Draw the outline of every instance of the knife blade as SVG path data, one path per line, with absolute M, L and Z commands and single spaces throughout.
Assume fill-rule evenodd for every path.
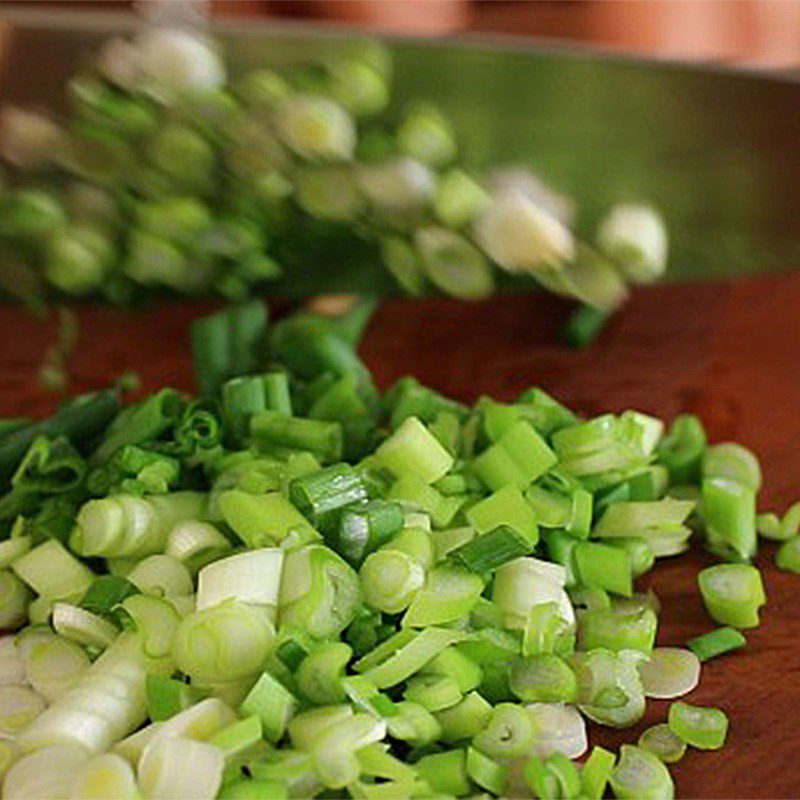
M 598 218 L 614 201 L 645 198 L 661 209 L 670 232 L 671 252 L 667 280 L 690 280 L 762 273 L 800 266 L 800 159 L 796 153 L 800 134 L 800 79 L 789 75 L 770 75 L 724 66 L 699 67 L 554 45 L 542 46 L 514 37 L 463 35 L 437 39 L 383 37 L 394 58 L 394 107 L 422 98 L 438 103 L 451 119 L 460 139 L 466 164 L 478 170 L 501 164 L 522 164 L 578 202 L 577 232 L 591 239 Z M 0 50 L 0 103 L 61 107 L 64 81 L 75 72 L 85 55 L 111 34 L 135 30 L 137 18 L 115 13 L 24 11 L 4 12 Z M 280 66 L 344 53 L 362 43 L 365 34 L 337 29 L 254 20 L 213 22 L 211 32 L 220 39 L 233 74 L 255 66 Z M 390 289 L 390 280 L 374 266 L 375 253 L 363 243 L 348 241 L 326 228 L 309 228 L 306 247 L 285 255 L 302 269 L 274 288 L 289 293 Z M 333 261 L 347 266 L 339 271 L 328 268 Z

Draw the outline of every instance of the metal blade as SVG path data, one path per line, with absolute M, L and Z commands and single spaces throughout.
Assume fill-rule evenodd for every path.
M 387 38 L 395 59 L 394 89 L 397 107 L 423 97 L 439 103 L 455 123 L 467 164 L 479 169 L 500 164 L 524 164 L 579 202 L 579 231 L 589 238 L 599 215 L 615 200 L 644 198 L 656 204 L 666 217 L 672 240 L 669 280 L 698 279 L 778 270 L 800 265 L 800 80 L 720 67 L 700 68 L 557 47 L 537 47 L 515 39 L 465 36 L 442 40 Z M 0 100 L 38 105 L 63 104 L 63 84 L 87 52 L 111 33 L 134 28 L 136 19 L 116 14 L 26 12 L 5 13 L 0 48 Z M 256 65 L 280 65 L 347 51 L 364 37 L 335 30 L 248 20 L 215 24 L 211 30 L 221 38 L 234 73 Z

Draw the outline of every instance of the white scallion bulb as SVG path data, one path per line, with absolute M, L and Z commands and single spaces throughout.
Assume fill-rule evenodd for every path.
M 663 274 L 667 263 L 668 239 L 665 225 L 659 214 L 649 206 L 634 204 L 620 204 L 613 207 L 600 224 L 598 228 L 597 239 L 598 246 L 618 265 L 620 269 L 632 282 L 643 283 L 652 281 Z
M 203 38 L 186 31 L 171 29 L 151 29 L 137 38 L 136 45 L 140 53 L 142 73 L 146 80 L 152 83 L 156 89 L 161 88 L 172 91 L 193 90 L 208 90 L 222 88 L 226 79 L 225 67 L 219 55 L 212 45 Z
M 501 267 L 510 272 L 527 272 L 549 267 L 556 267 L 574 257 L 575 245 L 571 232 L 557 219 L 520 192 L 504 192 L 497 196 L 476 222 L 475 231 L 478 241 L 490 257 Z
M 0 113 L 0 155 L 15 166 L 23 168 L 35 168 L 52 162 L 60 148 L 63 138 L 62 130 L 56 123 L 41 113 L 13 106 L 9 106 Z

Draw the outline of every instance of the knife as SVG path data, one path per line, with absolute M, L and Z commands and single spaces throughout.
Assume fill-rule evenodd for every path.
M 458 133 L 466 165 L 478 169 L 504 164 L 522 164 L 576 200 L 579 211 L 576 231 L 590 240 L 600 215 L 619 199 L 646 199 L 661 210 L 670 234 L 669 281 L 717 278 L 782 270 L 800 265 L 800 158 L 796 152 L 800 136 L 800 79 L 789 75 L 770 75 L 727 66 L 696 66 L 608 54 L 595 50 L 540 44 L 508 36 L 462 35 L 439 39 L 384 37 L 394 57 L 395 106 L 425 97 L 443 107 Z M 134 30 L 140 22 L 131 14 L 21 10 L 3 12 L 0 45 L 0 102 L 56 108 L 64 105 L 64 81 L 77 70 L 85 53 L 113 34 Z M 213 22 L 209 29 L 221 42 L 233 74 L 257 66 L 279 66 L 342 54 L 362 43 L 365 35 L 336 28 L 251 20 Z M 375 269 L 375 253 L 366 245 L 324 230 L 310 229 L 304 245 L 285 255 L 293 269 L 273 290 L 293 295 L 327 291 L 389 291 L 392 283 L 382 270 Z

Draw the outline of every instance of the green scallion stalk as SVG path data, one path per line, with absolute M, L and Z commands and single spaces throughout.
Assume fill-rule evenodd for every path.
M 683 414 L 676 417 L 666 435 L 662 438 L 657 451 L 657 459 L 669 470 L 670 478 L 673 483 L 685 483 L 697 481 L 700 476 L 701 465 L 707 442 L 706 433 L 699 419 L 693 415 Z
M 588 306 L 582 306 L 571 313 L 562 331 L 562 337 L 565 343 L 573 349 L 578 350 L 583 349 L 591 345 L 604 328 L 610 315 L 608 311 Z
M 507 766 L 486 756 L 477 749 L 470 747 L 467 751 L 466 765 L 467 773 L 472 781 L 480 787 L 498 796 L 502 796 L 509 779 L 509 770 Z
M 505 432 L 496 442 L 474 459 L 473 467 L 477 476 L 492 490 L 498 490 L 510 484 L 524 490 L 535 480 L 556 464 L 557 456 L 531 425 L 521 419 Z
M 367 490 L 357 472 L 347 464 L 334 464 L 317 472 L 295 479 L 290 485 L 290 500 L 312 523 L 321 532 L 333 532 L 338 524 L 342 510 L 352 504 L 367 500 Z
M 730 627 L 722 627 L 686 641 L 686 645 L 698 658 L 702 662 L 706 661 L 735 650 L 743 648 L 748 643 L 742 632 Z
M 257 446 L 267 452 L 272 448 L 286 448 L 310 451 L 324 463 L 334 462 L 341 459 L 343 447 L 343 434 L 341 425 L 337 422 L 292 417 L 277 411 L 265 410 L 253 415 L 250 421 L 250 433 Z
M 362 659 L 353 666 L 367 677 L 380 689 L 391 687 L 405 680 L 417 672 L 448 646 L 466 638 L 464 634 L 455 630 L 430 626 L 420 631 L 404 635 L 397 640 L 400 644 L 387 642 L 382 651 L 371 660 Z
M 219 495 L 218 502 L 220 512 L 224 520 L 241 540 L 250 548 L 270 546 L 289 541 L 304 542 L 312 541 L 321 538 L 305 517 L 279 492 L 269 492 L 265 494 L 254 494 L 238 489 L 230 489 Z
M 760 573 L 755 567 L 743 564 L 721 564 L 702 570 L 698 576 L 698 583 L 703 600 L 708 612 L 713 619 L 721 624 L 737 628 L 746 628 L 757 627 L 759 623 L 758 609 L 767 602 Z
M 709 750 L 720 749 L 724 744 L 728 729 L 728 718 L 721 710 L 714 708 L 705 708 L 688 704 L 683 702 L 675 702 L 670 707 L 668 717 L 668 724 L 671 731 L 684 742 L 698 749 Z
M 628 597 L 632 595 L 632 566 L 630 557 L 626 551 L 593 542 L 579 542 L 573 552 L 574 561 L 580 581 L 586 586 L 599 588 Z
M 339 521 L 335 548 L 352 566 L 360 566 L 366 557 L 387 543 L 403 528 L 404 516 L 402 507 L 399 503 L 382 500 L 373 500 L 355 504 L 343 509 Z
M 375 462 L 399 478 L 409 475 L 418 478 L 426 484 L 433 483 L 447 473 L 453 464 L 453 458 L 420 421 L 415 417 L 408 417 L 387 440 L 382 443 L 374 453 Z
M 255 675 L 263 667 L 274 641 L 274 628 L 264 611 L 246 604 L 231 601 L 190 614 L 181 621 L 175 637 L 174 648 L 174 658 L 179 668 L 200 683 L 216 683 L 244 678 Z

